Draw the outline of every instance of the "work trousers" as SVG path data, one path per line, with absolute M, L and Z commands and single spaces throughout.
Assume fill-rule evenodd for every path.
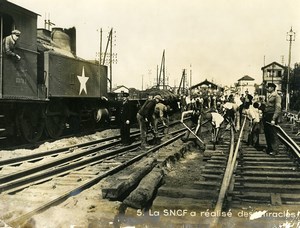
M 259 142 L 260 126 L 260 122 L 252 122 L 251 133 L 250 133 L 248 141 L 249 145 L 253 145 L 255 147 L 259 147 Z
M 145 146 L 147 142 L 147 138 L 146 140 L 147 134 L 147 122 L 146 122 L 144 117 L 138 113 L 137 114 L 137 120 L 139 125 L 140 131 L 141 146 Z
M 121 142 L 126 145 L 126 144 L 130 144 L 130 124 L 127 124 L 126 121 L 122 121 L 121 124 L 120 130 L 121 138 Z
M 267 123 L 267 122 L 271 123 L 274 113 L 264 113 L 263 118 L 264 127 L 265 135 L 267 146 L 267 152 L 278 152 L 279 143 L 278 138 L 275 127 Z M 278 118 L 276 118 L 275 123 L 276 125 L 278 122 Z

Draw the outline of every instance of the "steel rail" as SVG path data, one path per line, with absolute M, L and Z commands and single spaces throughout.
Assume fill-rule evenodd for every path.
M 33 154 L 23 156 L 12 158 L 7 159 L 3 160 L 0 160 L 0 167 L 6 165 L 10 165 L 17 164 L 21 162 L 35 160 L 42 158 L 46 156 L 51 156 L 74 149 L 75 148 L 81 148 L 83 147 L 92 145 L 97 143 L 101 143 L 106 141 L 113 140 L 119 138 L 119 136 L 113 136 L 111 137 L 105 138 L 88 142 L 77 144 L 70 146 L 64 147 L 57 149 L 46 151 L 41 152 Z
M 261 200 L 259 203 L 263 202 L 267 202 L 275 205 L 283 203 L 288 204 L 292 202 L 299 204 L 296 200 L 300 198 L 296 195 L 299 191 L 299 173 L 296 171 L 299 170 L 299 158 L 296 163 L 294 159 L 299 157 L 299 147 L 291 137 L 278 125 L 272 125 L 276 130 L 277 135 L 281 141 L 286 147 L 285 151 L 281 150 L 282 152 L 286 152 L 286 154 L 281 153 L 277 156 L 269 156 L 265 153 L 253 152 L 250 151 L 249 153 L 245 150 L 243 154 L 240 158 L 242 163 L 237 171 L 237 175 L 241 175 L 239 177 L 234 179 L 234 190 L 229 188 L 229 194 L 233 199 L 234 203 L 240 203 L 240 200 L 247 202 L 258 202 L 257 197 Z M 296 155 L 292 159 L 290 155 Z M 287 152 L 291 152 L 288 156 Z M 271 124 L 268 121 L 267 124 Z M 276 196 L 280 194 L 278 198 Z
M 125 151 L 114 154 L 115 153 L 109 154 L 108 153 L 106 158 L 105 155 L 102 159 L 93 161 L 89 161 L 91 162 L 86 164 L 83 163 L 75 165 L 72 165 L 75 167 L 69 166 L 70 169 L 61 170 L 62 172 L 55 173 L 51 173 L 54 175 L 46 175 L 43 177 L 37 179 L 36 181 L 34 180 L 29 181 L 27 184 L 25 183 L 19 187 L 17 186 L 4 192 L 4 193 L 8 194 L 12 194 L 22 190 L 26 188 L 31 186 L 40 184 L 44 182 L 49 181 L 57 177 L 61 177 L 72 173 L 75 170 L 81 170 L 87 167 L 96 165 L 100 163 L 103 163 L 112 159 L 119 156 L 123 156 L 127 154 L 128 152 L 129 151 Z
M 47 202 L 35 209 L 12 220 L 7 222 L 10 225 L 14 227 L 19 225 L 23 223 L 36 214 L 41 212 L 49 208 L 54 205 L 56 205 L 62 202 L 71 196 L 77 195 L 78 194 L 84 190 L 96 184 L 102 179 L 119 171 L 130 165 L 151 153 L 156 151 L 163 147 L 168 145 L 175 141 L 184 135 L 186 130 L 182 133 L 179 133 L 172 138 L 161 144 L 154 147 L 150 149 L 115 167 L 111 169 L 106 172 L 99 175 L 91 179 L 71 190 L 67 191 L 63 194 L 56 198 Z M 175 132 L 172 133 L 175 134 Z
M 35 173 L 31 175 L 22 176 L 22 174 L 19 175 L 17 179 L 7 181 L 5 184 L 1 184 L 0 187 L 0 192 L 2 193 L 8 190 L 9 190 L 25 185 L 25 188 L 29 184 L 36 181 L 45 181 L 46 179 L 47 178 L 52 177 L 58 174 L 62 175 L 70 172 L 78 168 L 83 168 L 84 166 L 94 164 L 94 162 L 98 163 L 103 161 L 103 159 L 111 158 L 111 156 L 118 154 L 131 149 L 136 148 L 139 144 L 138 142 L 137 144 L 133 144 L 127 147 L 122 147 L 122 148 L 109 151 L 106 151 L 98 155 L 96 155 L 92 157 L 83 159 L 79 161 L 72 162 L 72 164 L 69 160 L 64 166 L 59 166 L 60 164 L 61 163 L 52 165 L 54 166 L 45 165 L 45 167 L 41 166 L 41 168 L 38 173 Z
M 279 132 L 278 134 L 277 132 L 277 134 L 281 140 L 287 144 L 292 150 L 297 157 L 298 160 L 300 160 L 300 148 L 298 144 L 278 125 L 274 125 L 274 127 L 276 127 Z
M 235 149 L 234 146 L 234 140 L 235 142 L 234 135 L 234 130 L 232 126 L 231 129 L 231 141 L 229 153 L 229 157 L 227 163 L 227 164 L 223 178 L 221 188 L 219 193 L 217 202 L 215 206 L 214 212 L 221 212 L 223 207 L 223 205 L 226 195 L 228 191 L 228 188 L 233 177 L 233 172 L 236 165 L 236 162 L 240 147 L 240 144 L 244 129 L 246 121 L 246 117 L 245 117 L 241 128 L 240 131 L 239 137 Z M 213 220 L 210 225 L 211 228 L 214 228 L 219 226 L 219 217 L 214 217 Z
M 3 184 L 0 184 L 0 192 L 2 191 L 2 187 L 8 184 L 7 182 L 11 182 L 12 181 L 14 180 L 23 178 L 36 172 L 50 168 L 67 163 L 71 162 L 71 161 L 91 154 L 100 150 L 106 149 L 113 146 L 118 144 L 119 142 L 116 141 L 109 144 L 102 145 L 84 150 L 78 153 L 72 154 L 63 158 L 58 158 L 53 161 L 46 164 L 39 165 L 31 168 L 2 176 L 0 176 L 0 183 L 2 183 L 6 182 L 7 183 Z
M 107 152 L 102 152 L 101 154 L 95 155 L 92 157 L 83 159 L 79 161 L 75 161 L 82 157 L 90 155 L 94 153 L 98 153 L 100 150 L 112 148 L 120 142 L 116 141 L 109 144 L 101 145 L 96 147 L 90 148 L 81 152 L 65 157 L 61 159 L 57 159 L 51 162 L 33 167 L 29 169 L 17 172 L 0 177 L 0 182 L 4 183 L 0 185 L 0 193 L 22 186 L 28 186 L 28 183 L 44 180 L 52 176 L 66 172 L 70 170 L 88 165 L 96 161 L 99 161 L 105 157 L 117 154 L 121 152 L 133 149 L 139 146 L 140 142 L 118 149 Z M 180 129 L 170 134 L 177 134 L 186 130 L 184 129 Z M 74 161 L 73 163 L 70 162 Z
M 113 136 L 107 138 L 99 139 L 88 142 L 75 144 L 75 145 L 63 147 L 58 149 L 50 150 L 24 156 L 16 157 L 3 160 L 0 160 L 0 167 L 6 165 L 10 165 L 19 164 L 20 162 L 29 161 L 33 161 L 42 158 L 46 156 L 52 156 L 61 153 L 71 150 L 75 148 L 81 148 L 87 146 L 112 140 L 120 138 L 120 133 L 119 135 Z M 135 130 L 130 133 L 132 138 L 140 136 L 139 130 Z M 175 125 L 179 123 L 179 121 L 175 121 L 169 124 L 170 126 Z
M 115 135 L 117 136 L 113 136 L 82 143 L 75 144 L 70 146 L 63 147 L 58 149 L 50 150 L 28 155 L 2 160 L 0 162 L 0 167 L 6 165 L 12 165 L 17 164 L 21 162 L 28 161 L 32 161 L 37 160 L 46 156 L 51 156 L 66 152 L 71 150 L 85 147 L 93 145 L 99 143 L 101 143 L 120 138 L 120 135 Z M 139 134 L 139 129 L 135 131 L 131 132 L 131 137 L 137 137 Z

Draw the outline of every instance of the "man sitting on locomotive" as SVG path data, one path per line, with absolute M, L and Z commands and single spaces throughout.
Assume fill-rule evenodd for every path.
M 6 55 L 12 57 L 17 59 L 15 60 L 20 60 L 21 58 L 17 53 L 16 55 L 15 50 L 16 44 L 18 40 L 21 33 L 19 30 L 13 30 L 11 35 L 8 36 L 3 39 L 3 51 Z

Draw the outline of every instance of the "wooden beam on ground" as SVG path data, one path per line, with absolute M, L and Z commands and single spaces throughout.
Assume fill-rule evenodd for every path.
M 130 193 L 130 194 L 123 202 L 124 204 L 133 208 L 140 209 L 144 208 L 149 202 L 152 198 L 156 189 L 158 188 L 158 186 L 162 179 L 164 174 L 163 170 L 159 168 L 154 168 L 150 173 L 143 178 L 136 189 Z
M 106 180 L 107 186 L 102 188 L 102 196 L 104 199 L 108 199 L 115 200 L 122 198 L 127 193 L 128 193 L 138 185 L 142 178 L 150 172 L 157 163 L 157 160 L 154 158 L 148 158 L 143 161 L 139 162 L 136 166 L 131 167 L 120 174 L 114 175 L 110 177 Z

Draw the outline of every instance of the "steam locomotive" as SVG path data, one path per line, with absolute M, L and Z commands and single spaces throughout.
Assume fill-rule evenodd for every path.
M 1 44 L 0 57 L 0 137 L 18 136 L 28 142 L 34 142 L 40 139 L 43 134 L 53 138 L 60 137 L 67 125 L 71 130 L 80 127 L 91 127 L 95 125 L 97 113 L 106 109 L 107 103 L 107 67 L 96 62 L 84 60 L 76 56 L 76 28 L 67 29 L 55 28 L 50 31 L 46 29 L 37 29 L 37 14 L 29 10 L 5 0 L 0 0 L 0 37 L 1 41 L 15 29 L 21 31 L 21 35 L 17 43 L 16 52 L 22 58 L 18 61 L 5 55 Z

